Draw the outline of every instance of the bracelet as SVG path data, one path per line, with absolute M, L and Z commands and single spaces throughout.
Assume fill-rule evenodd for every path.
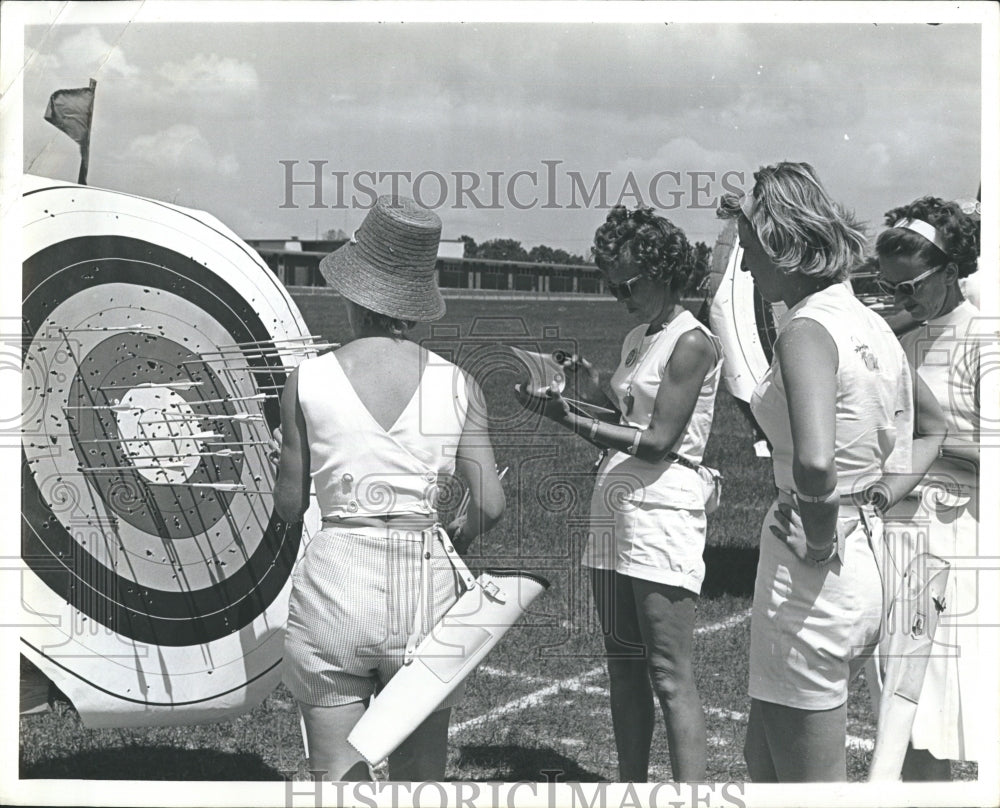
M 809 556 L 809 551 L 813 549 L 813 546 L 807 543 L 807 557 L 818 566 L 823 566 L 831 562 L 837 556 L 838 546 L 838 540 L 836 535 L 835 535 L 831 544 L 829 554 L 821 559 L 817 559 L 810 555 Z
M 591 423 L 588 436 L 590 440 L 594 440 L 596 437 L 600 422 L 598 418 L 594 418 Z
M 831 499 L 836 492 L 836 487 L 827 492 L 827 493 L 819 495 L 807 495 L 797 491 L 795 495 L 798 500 L 810 503 L 823 503 Z
M 627 450 L 628 454 L 635 455 L 638 449 L 642 434 L 642 430 L 635 428 L 635 434 L 630 447 Z

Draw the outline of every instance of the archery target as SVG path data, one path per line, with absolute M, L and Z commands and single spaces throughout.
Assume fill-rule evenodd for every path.
M 27 567 L 22 594 L 31 625 L 22 630 L 22 651 L 68 694 L 89 726 L 195 722 L 250 708 L 277 684 L 290 573 L 303 538 L 303 525 L 286 525 L 273 514 L 273 472 L 266 458 L 267 442 L 279 416 L 278 395 L 290 370 L 314 350 L 305 324 L 289 295 L 258 256 L 211 216 L 126 194 L 29 178 L 23 200 L 23 392 L 22 555 Z M 304 521 L 307 536 L 319 525 L 314 509 Z
M 769 304 L 756 290 L 749 272 L 741 270 L 743 251 L 737 240 L 735 224 L 731 221 L 720 235 L 713 250 L 712 267 L 714 292 L 710 313 L 710 328 L 721 340 L 724 352 L 723 377 L 728 390 L 736 398 L 749 403 L 753 391 L 770 365 L 777 336 L 777 322 L 787 309 L 783 303 Z

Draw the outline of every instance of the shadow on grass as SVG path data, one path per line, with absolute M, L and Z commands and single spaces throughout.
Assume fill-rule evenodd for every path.
M 578 762 L 549 747 L 528 747 L 516 745 L 467 745 L 460 748 L 458 764 L 461 768 L 486 772 L 476 780 L 499 780 L 507 782 L 521 781 L 532 782 L 598 782 L 606 779 L 600 775 L 581 767 Z
M 722 595 L 752 596 L 754 587 L 759 552 L 757 547 L 725 546 L 707 546 L 704 552 L 706 573 L 701 592 L 702 598 L 710 598 Z
M 226 781 L 279 781 L 284 779 L 282 773 L 265 763 L 258 754 L 237 752 L 231 753 L 207 749 L 179 749 L 164 745 L 140 746 L 125 745 L 38 760 L 20 767 L 20 779 L 150 780 L 193 781 L 211 780 Z

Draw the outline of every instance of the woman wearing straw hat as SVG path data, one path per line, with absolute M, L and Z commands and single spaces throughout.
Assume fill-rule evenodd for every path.
M 322 770 L 332 780 L 370 779 L 367 764 L 346 740 L 373 693 L 400 669 L 406 652 L 456 600 L 460 588 L 445 552 L 436 510 L 438 476 L 453 473 L 467 484 L 471 498 L 465 521 L 448 527 L 459 548 L 499 521 L 505 505 L 488 437 L 470 424 L 469 407 L 479 407 L 475 421 L 483 423 L 483 397 L 476 383 L 452 363 L 404 338 L 410 325 L 443 317 L 446 307 L 434 280 L 441 225 L 437 216 L 406 198 L 380 197 L 352 240 L 321 261 L 322 276 L 344 299 L 354 338 L 336 351 L 304 361 L 290 376 L 281 400 L 282 432 L 274 503 L 279 517 L 292 522 L 303 518 L 313 480 L 324 527 L 309 543 L 294 571 L 285 642 L 285 682 L 299 704 L 304 721 L 312 770 Z M 391 780 L 439 780 L 444 778 L 448 721 L 455 692 L 388 758 Z M 430 571 L 420 562 L 430 553 Z
M 845 747 L 848 683 L 878 642 L 883 592 L 872 543 L 880 541 L 880 524 L 873 507 L 858 505 L 866 488 L 876 483 L 894 502 L 915 483 L 911 475 L 892 475 L 895 445 L 911 450 L 913 470 L 921 474 L 936 454 L 941 437 L 907 435 L 913 405 L 911 375 L 903 352 L 887 324 L 856 299 L 845 281 L 850 268 L 858 263 L 867 240 L 848 214 L 832 201 L 809 164 L 785 162 L 759 169 L 751 195 L 724 195 L 718 214 L 737 220 L 744 265 L 765 301 L 786 303 L 788 311 L 780 323 L 772 364 L 753 393 L 750 407 L 771 443 L 777 496 L 762 525 L 751 624 L 749 692 L 752 700 L 744 751 L 750 778 L 756 782 L 846 781 Z M 940 411 L 924 386 L 918 385 L 922 428 L 940 423 Z
M 887 229 L 879 235 L 876 244 L 880 285 L 918 326 L 899 338 L 913 369 L 931 388 L 947 419 L 948 435 L 922 484 L 885 515 L 894 544 L 890 549 L 896 559 L 910 558 L 924 550 L 952 562 L 947 589 L 912 728 L 911 743 L 901 772 L 904 780 L 949 780 L 951 760 L 979 760 L 986 738 L 978 712 L 983 701 L 978 624 L 982 622 L 978 588 L 985 580 L 967 561 L 979 556 L 979 411 L 980 344 L 976 336 L 980 311 L 962 294 L 961 281 L 977 271 L 980 226 L 977 217 L 965 212 L 957 203 L 926 196 L 886 213 Z

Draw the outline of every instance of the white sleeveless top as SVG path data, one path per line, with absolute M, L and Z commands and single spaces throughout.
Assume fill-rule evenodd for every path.
M 980 373 L 980 339 L 976 329 L 982 329 L 979 309 L 968 301 L 964 301 L 948 314 L 929 321 L 902 336 L 900 342 L 912 368 L 929 387 L 944 413 L 950 436 L 973 440 L 977 440 L 979 427 L 979 403 L 977 399 L 977 389 Z M 974 487 L 978 486 L 978 477 L 971 469 L 939 459 L 930 466 L 929 475 L 938 473 L 952 477 L 962 484 Z
M 841 495 L 853 494 L 857 485 L 869 485 L 887 470 L 909 470 L 909 447 L 912 435 L 912 397 L 910 369 L 897 339 L 882 317 L 871 311 L 856 299 L 847 283 L 836 283 L 803 299 L 785 314 L 778 326 L 779 336 L 794 319 L 807 318 L 818 322 L 831 336 L 838 351 L 835 451 L 837 490 Z M 774 478 L 778 489 L 795 491 L 792 469 L 793 447 L 787 402 L 777 355 L 752 395 L 751 410 L 772 445 Z M 894 453 L 898 441 L 904 451 Z
M 457 447 L 464 427 L 468 405 L 465 373 L 437 354 L 427 351 L 427 361 L 415 392 L 393 425 L 387 431 L 381 427 L 357 395 L 334 352 L 305 360 L 298 367 L 298 397 L 305 419 L 311 472 L 322 517 L 377 516 L 406 513 L 432 514 L 436 511 L 438 474 L 453 474 Z
M 683 311 L 658 332 L 646 337 L 647 324 L 639 325 L 628 333 L 622 347 L 620 364 L 611 378 L 609 386 L 622 413 L 621 424 L 644 429 L 649 426 L 655 401 L 669 360 L 680 336 L 697 328 L 708 336 L 716 347 L 719 359 L 706 375 L 691 418 L 671 451 L 695 463 L 701 463 L 712 422 L 715 398 L 721 376 L 722 354 L 720 341 L 687 310 Z M 652 463 L 622 452 L 610 451 L 598 473 L 598 486 L 623 464 L 622 473 L 627 473 L 632 485 L 644 489 L 634 494 L 649 502 L 660 502 L 681 507 L 702 508 L 703 501 L 698 474 L 680 464 L 668 460 Z M 631 411 L 627 405 L 629 395 L 632 400 Z
M 649 426 L 656 398 L 669 360 L 680 336 L 694 329 L 700 330 L 713 342 L 720 358 L 706 375 L 690 420 L 672 451 L 696 463 L 701 463 L 712 422 L 715 398 L 720 378 L 722 349 L 719 339 L 697 320 L 691 312 L 685 309 L 659 331 L 649 336 L 645 334 L 648 324 L 642 324 L 630 331 L 623 343 L 620 364 L 610 380 L 610 387 L 618 402 L 623 424 L 644 429 Z M 633 397 L 631 411 L 627 412 L 627 396 Z

